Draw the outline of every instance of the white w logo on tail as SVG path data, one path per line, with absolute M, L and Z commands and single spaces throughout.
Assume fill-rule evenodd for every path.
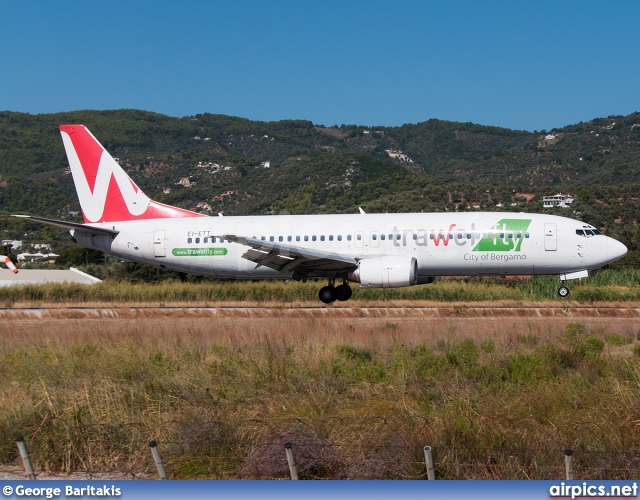
M 97 222 L 101 220 L 106 206 L 112 175 L 115 180 L 126 206 L 126 208 L 131 216 L 139 216 L 145 213 L 151 201 L 134 183 L 108 152 L 101 147 L 102 151 L 96 173 L 93 191 L 90 186 L 83 166 L 69 134 L 63 131 L 61 133 L 80 203 L 85 217 L 88 222 Z
M 84 125 L 61 125 L 60 129 L 83 214 L 86 222 L 108 222 L 181 217 L 202 217 L 202 214 L 152 201 L 142 192 L 118 164 L 89 131 Z

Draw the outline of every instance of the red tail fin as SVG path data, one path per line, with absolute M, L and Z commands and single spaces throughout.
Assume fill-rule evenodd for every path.
M 191 211 L 159 203 L 149 199 L 138 187 L 84 125 L 61 125 L 60 129 L 84 218 L 87 223 L 183 217 L 201 217 L 202 215 Z

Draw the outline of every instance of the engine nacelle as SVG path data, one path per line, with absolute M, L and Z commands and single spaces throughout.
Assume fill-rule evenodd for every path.
M 381 257 L 369 258 L 361 260 L 358 264 L 358 268 L 348 276 L 349 281 L 359 282 L 363 288 L 391 288 L 412 286 L 418 283 L 418 269 L 416 257 L 404 256 L 383 256 Z

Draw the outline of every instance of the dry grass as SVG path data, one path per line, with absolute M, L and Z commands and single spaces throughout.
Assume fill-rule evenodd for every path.
M 0 304 L 6 307 L 25 306 L 38 306 L 42 304 L 99 304 L 118 303 L 130 305 L 152 304 L 165 305 L 197 304 L 204 305 L 249 303 L 266 304 L 318 304 L 318 291 L 322 283 L 290 283 L 286 286 L 281 282 L 183 283 L 135 284 L 107 280 L 95 286 L 64 284 L 30 285 L 0 288 Z M 541 276 L 523 280 L 513 279 L 484 278 L 472 280 L 439 281 L 431 285 L 394 289 L 368 289 L 354 288 L 354 301 L 368 304 L 398 302 L 415 302 L 420 301 L 446 303 L 487 302 L 509 301 L 514 302 L 548 301 L 564 305 L 568 302 L 557 297 L 558 279 L 552 276 Z M 576 303 L 613 302 L 640 302 L 640 271 L 633 270 L 617 271 L 604 270 L 585 281 L 585 286 L 572 285 L 571 299 Z
M 628 478 L 640 475 L 638 459 L 640 408 L 640 357 L 636 355 L 640 318 L 593 318 L 551 317 L 493 318 L 464 316 L 468 311 L 454 309 L 450 317 L 362 317 L 357 315 L 295 318 L 276 313 L 271 317 L 206 317 L 180 313 L 159 317 L 89 318 L 85 317 L 3 318 L 0 347 L 0 463 L 17 460 L 12 437 L 23 432 L 41 471 L 132 471 L 149 474 L 153 469 L 146 443 L 157 438 L 172 478 L 286 477 L 283 442 L 293 441 L 302 477 L 367 478 L 422 477 L 421 450 L 426 443 L 434 448 L 439 478 L 562 478 L 563 448 L 576 449 L 576 478 Z

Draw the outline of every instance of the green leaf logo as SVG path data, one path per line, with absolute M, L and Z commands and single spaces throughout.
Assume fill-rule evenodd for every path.
M 525 238 L 525 234 L 531 222 L 531 219 L 502 219 L 496 223 L 486 235 L 483 234 L 483 238 L 479 241 L 473 249 L 473 251 L 511 252 L 520 252 L 522 243 Z

